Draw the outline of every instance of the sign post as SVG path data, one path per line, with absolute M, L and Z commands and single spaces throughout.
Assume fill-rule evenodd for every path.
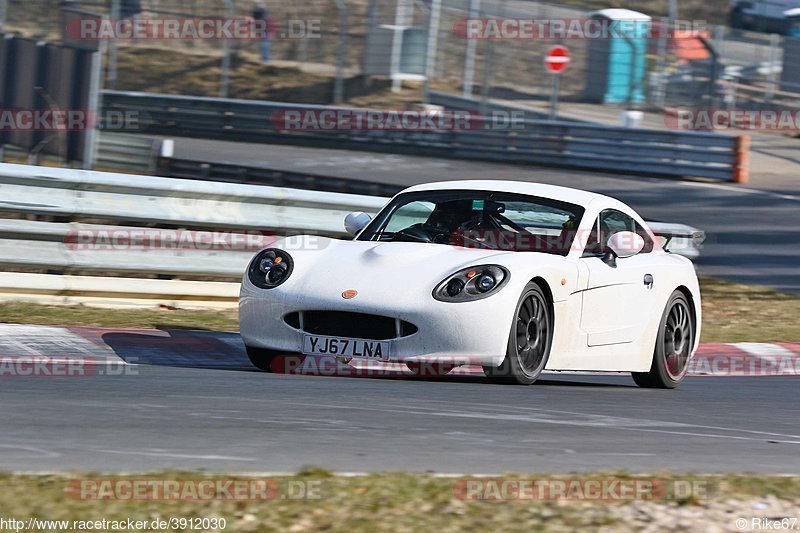
M 568 49 L 561 45 L 555 45 L 548 50 L 544 60 L 546 69 L 551 73 L 552 79 L 552 90 L 550 102 L 549 117 L 550 120 L 555 120 L 558 113 L 558 99 L 560 87 L 560 75 L 565 70 L 571 59 Z

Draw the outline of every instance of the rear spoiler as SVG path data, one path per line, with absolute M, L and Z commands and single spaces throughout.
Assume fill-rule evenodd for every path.
M 665 250 L 692 258 L 699 256 L 699 248 L 705 240 L 706 236 L 705 232 L 684 224 L 653 222 L 648 221 L 647 224 L 656 236 L 664 239 L 663 247 Z M 675 243 L 673 249 L 670 249 L 670 244 L 674 240 L 680 241 Z

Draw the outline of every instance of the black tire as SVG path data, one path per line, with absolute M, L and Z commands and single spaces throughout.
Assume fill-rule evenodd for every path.
M 552 304 L 538 284 L 531 282 L 526 285 L 517 304 L 509 337 L 505 359 L 499 367 L 484 367 L 484 374 L 494 381 L 512 384 L 529 385 L 535 382 L 547 364 L 552 343 L 554 323 L 552 309 Z
M 273 359 L 281 352 L 268 349 L 246 346 L 246 351 L 249 359 L 256 368 L 265 372 L 273 372 L 271 365 Z
M 695 326 L 691 305 L 683 293 L 676 290 L 671 296 L 662 315 L 657 336 L 650 370 L 646 372 L 632 372 L 632 378 L 638 386 L 646 388 L 654 388 L 673 389 L 681 383 L 687 374 L 689 358 L 695 339 Z

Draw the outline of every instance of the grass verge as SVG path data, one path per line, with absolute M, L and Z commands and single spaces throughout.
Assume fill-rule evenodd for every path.
M 759 512 L 788 512 L 797 505 L 800 492 L 800 477 L 679 475 L 675 474 L 632 476 L 622 473 L 559 476 L 545 475 L 505 475 L 492 478 L 453 478 L 416 474 L 389 473 L 350 477 L 338 476 L 321 469 L 308 469 L 293 476 L 262 478 L 168 472 L 133 476 L 76 475 L 72 477 L 53 475 L 0 475 L 0 504 L 5 518 L 59 520 L 141 520 L 150 523 L 155 519 L 184 518 L 225 519 L 227 531 L 371 531 L 387 526 L 396 531 L 458 531 L 476 528 L 506 531 L 529 529 L 564 530 L 580 527 L 605 527 L 616 531 L 638 529 L 645 523 L 654 526 L 666 516 L 679 516 L 683 528 L 702 527 L 718 522 L 726 530 L 732 529 L 736 516 L 750 517 Z M 471 494 L 491 495 L 490 486 L 510 488 L 518 481 L 562 480 L 571 484 L 594 480 L 605 484 L 630 482 L 659 483 L 667 487 L 693 486 L 694 497 L 653 499 L 645 497 L 597 500 L 579 498 L 581 491 L 572 491 L 570 499 L 543 501 L 530 498 L 507 501 L 479 501 L 462 497 L 466 479 L 480 484 Z M 224 492 L 205 492 L 201 501 L 140 499 L 136 501 L 125 500 L 122 487 L 130 480 L 182 482 L 180 490 L 183 495 L 194 480 L 243 481 L 251 486 L 259 482 L 270 484 L 269 500 L 224 499 Z M 95 499 L 97 495 L 113 496 L 109 499 Z M 124 499 L 113 499 L 114 494 L 122 495 Z M 190 530 L 188 526 L 172 530 Z
M 729 282 L 713 278 L 704 277 L 700 279 L 703 307 L 703 330 L 701 340 L 705 342 L 800 342 L 800 296 L 777 291 L 766 287 Z
M 784 293 L 763 287 L 729 282 L 707 277 L 701 279 L 704 316 L 702 342 L 800 342 L 800 296 Z M 84 306 L 50 306 L 26 303 L 0 303 L 0 322 L 33 324 L 139 328 L 174 327 L 234 331 L 238 330 L 237 310 L 207 311 L 160 309 L 116 309 L 112 311 Z

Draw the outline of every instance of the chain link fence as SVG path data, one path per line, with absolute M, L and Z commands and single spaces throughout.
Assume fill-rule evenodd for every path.
M 409 64 L 422 80 L 428 73 L 427 88 L 478 98 L 545 102 L 551 95 L 551 79 L 542 59 L 553 44 L 566 44 L 572 57 L 568 68 L 561 76 L 560 95 L 565 102 L 596 102 L 590 95 L 603 65 L 597 61 L 597 49 L 605 44 L 589 39 L 467 39 L 456 30 L 468 19 L 565 19 L 587 17 L 587 11 L 541 2 L 454 0 L 306 0 L 302 2 L 231 0 L 0 0 L 0 14 L 5 13 L 4 30 L 42 39 L 57 39 L 61 32 L 60 8 L 66 4 L 110 17 L 136 3 L 139 18 L 249 18 L 260 4 L 278 28 L 270 43 L 270 65 L 287 69 L 285 77 L 309 71 L 334 86 L 331 98 L 339 101 L 353 97 L 355 84 L 345 82 L 363 77 L 363 87 L 369 87 L 370 61 L 384 61 L 389 76 Z M 704 30 L 680 34 L 665 18 L 653 18 L 655 29 L 642 45 L 644 75 L 631 82 L 630 94 L 641 91 L 642 97 L 616 103 L 658 109 L 681 106 L 765 105 L 796 100 L 800 81 L 787 78 L 781 70 L 787 37 L 732 29 L 719 25 L 707 25 Z M 106 88 L 129 89 L 130 80 L 154 69 L 161 53 L 171 63 L 186 58 L 200 58 L 219 67 L 211 92 L 205 86 L 194 89 L 191 81 L 172 89 L 190 94 L 227 95 L 225 72 L 236 74 L 245 60 L 259 64 L 262 51 L 257 40 L 200 40 L 142 41 L 131 40 L 109 43 L 106 55 Z M 191 80 L 193 64 L 184 71 L 174 75 Z M 414 58 L 398 61 L 396 47 Z

